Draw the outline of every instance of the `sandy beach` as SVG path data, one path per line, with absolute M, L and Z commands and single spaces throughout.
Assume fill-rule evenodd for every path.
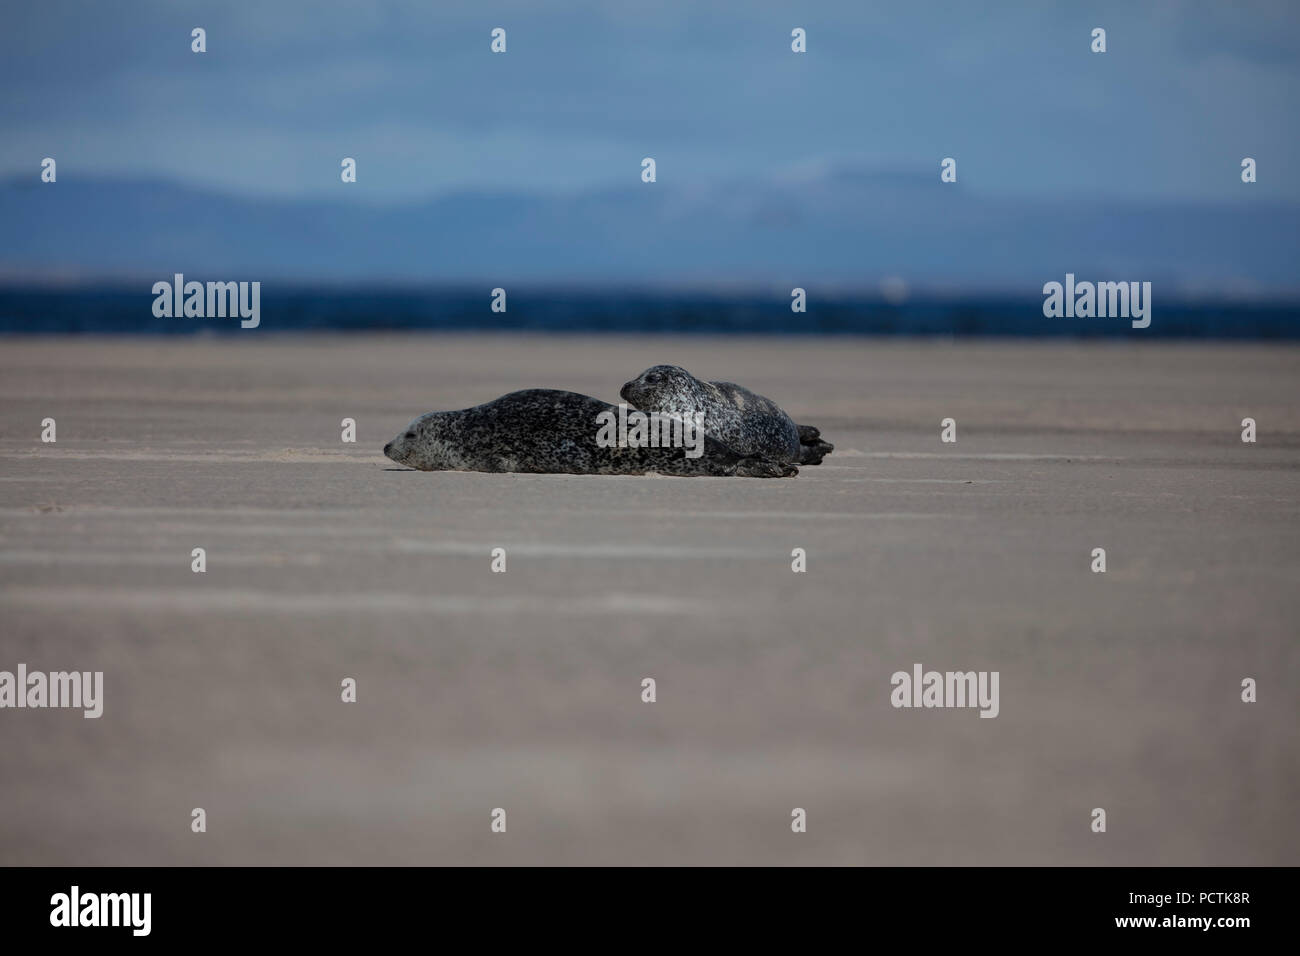
M 1288 345 L 1006 343 L 454 336 L 248 337 L 221 339 L 12 339 L 0 346 L 0 667 L 104 672 L 104 716 L 54 709 L 0 710 L 0 864 L 1295 864 L 1300 850 L 1300 652 L 1300 346 Z M 623 382 L 653 363 L 678 363 L 703 378 L 733 380 L 771 397 L 837 446 L 825 463 L 788 480 L 421 473 L 398 469 L 379 450 L 418 413 L 473 405 L 525 386 L 571 389 L 614 401 Z M 891 707 L 891 673 L 925 668 L 1000 672 L 1000 713 Z M 1258 443 L 1240 441 L 1242 418 L 1258 422 Z M 491 573 L 491 549 L 506 549 L 508 572 Z M 807 833 L 791 833 L 791 809 L 807 810 Z M 1258 702 L 1241 702 L 1242 679 L 1258 680 Z M 492 809 L 507 810 L 507 833 L 490 832 Z M 356 419 L 357 443 L 341 442 L 341 419 Z M 206 810 L 207 833 L 191 833 L 191 810 Z M 793 548 L 806 549 L 807 573 L 791 573 Z M 340 701 L 341 680 L 357 680 L 357 702 Z M 1107 573 L 1091 572 L 1092 549 L 1106 549 Z M 956 420 L 957 442 L 939 441 L 943 418 Z M 57 420 L 57 443 L 41 443 L 44 418 Z M 1089 829 L 1095 807 L 1107 810 L 1107 833 Z M 191 549 L 202 547 L 208 570 L 191 572 Z M 642 702 L 642 679 L 656 680 L 657 702 Z

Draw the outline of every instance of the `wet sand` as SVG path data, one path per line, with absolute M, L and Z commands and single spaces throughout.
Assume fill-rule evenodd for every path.
M 0 669 L 104 671 L 104 716 L 94 721 L 68 710 L 0 710 L 0 864 L 1296 864 L 1300 845 L 1300 653 L 1300 348 L 1294 346 L 467 337 L 247 338 L 222 340 L 5 340 L 0 353 Z M 837 445 L 826 463 L 787 480 L 416 473 L 397 469 L 379 451 L 417 413 L 471 405 L 521 387 L 569 388 L 614 401 L 623 381 L 662 361 L 764 392 Z M 927 669 L 999 671 L 1000 711 L 892 708 L 890 675 L 918 662 Z M 940 419 L 956 419 L 957 443 L 940 443 Z M 793 807 L 807 809 L 808 833 L 790 832 Z M 1259 422 L 1256 445 L 1239 440 L 1245 416 Z M 806 549 L 808 573 L 791 573 L 791 549 Z M 1258 703 L 1240 701 L 1244 677 L 1258 680 Z M 1090 832 L 1092 808 L 1106 808 L 1107 833 Z M 344 417 L 357 420 L 357 444 L 339 441 Z M 57 419 L 57 444 L 39 441 L 45 417 Z M 357 703 L 340 702 L 340 681 L 357 680 Z M 193 807 L 206 809 L 207 833 L 190 832 Z M 491 550 L 507 550 L 507 573 L 491 573 Z M 190 571 L 194 547 L 207 549 L 207 573 Z M 1107 573 L 1089 571 L 1096 547 L 1107 549 Z M 507 833 L 490 832 L 495 807 L 507 810 Z M 645 677 L 657 681 L 657 703 L 640 700 Z

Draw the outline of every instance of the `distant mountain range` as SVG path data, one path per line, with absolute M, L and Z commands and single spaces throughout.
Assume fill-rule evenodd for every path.
M 999 291 L 1039 296 L 1042 285 L 1073 271 L 1080 279 L 1153 281 L 1158 295 L 1300 296 L 1300 205 L 1252 199 L 1248 184 L 1235 204 L 1060 200 L 1045 202 L 989 198 L 929 175 L 839 169 L 801 179 L 689 186 L 658 182 L 565 195 L 465 192 L 403 205 L 365 205 L 349 199 L 341 182 L 338 200 L 245 198 L 169 182 L 107 179 L 79 180 L 65 171 L 56 184 L 41 184 L 34 176 L 0 183 L 0 277 L 9 282 L 58 278 L 156 280 L 181 272 L 193 279 L 323 282 L 448 282 L 498 285 L 552 283 L 715 287 L 730 284 L 819 287 Z

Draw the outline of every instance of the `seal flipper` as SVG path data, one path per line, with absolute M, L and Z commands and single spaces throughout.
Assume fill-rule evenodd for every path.
M 811 443 L 801 444 L 799 463 L 807 465 L 819 465 L 826 454 L 830 454 L 834 448 L 832 444 L 818 440 Z
M 820 430 L 813 426 L 795 425 L 798 431 L 800 444 L 800 454 L 799 463 L 807 465 L 817 465 L 821 463 L 822 459 L 833 451 L 834 446 L 827 442 L 820 440 Z
M 795 464 L 775 461 L 761 456 L 742 456 L 716 439 L 705 436 L 703 454 L 695 458 L 684 457 L 681 449 L 671 449 L 672 457 L 664 460 L 657 456 L 646 464 L 646 469 L 666 475 L 683 476 L 745 477 L 768 478 L 793 477 L 799 473 Z M 652 455 L 659 450 L 635 449 L 639 454 L 650 451 Z
M 798 468 L 793 464 L 786 462 L 780 462 L 758 456 L 751 456 L 740 459 L 737 463 L 734 474 L 739 477 L 773 478 L 794 477 L 798 475 Z

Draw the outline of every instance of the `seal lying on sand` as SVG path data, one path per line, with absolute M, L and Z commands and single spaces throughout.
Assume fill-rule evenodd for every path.
M 484 404 L 459 411 L 432 412 L 416 418 L 407 429 L 384 447 L 384 454 L 395 462 L 420 470 L 631 475 L 653 472 L 676 476 L 790 477 L 798 471 L 789 461 L 780 462 L 753 455 L 740 455 L 708 436 L 698 436 L 703 448 L 699 457 L 687 457 L 688 447 L 636 447 L 604 446 L 597 440 L 602 412 L 618 417 L 618 408 L 592 397 L 571 392 L 546 389 L 530 389 L 511 393 Z
M 650 368 L 623 386 L 620 394 L 632 407 L 645 412 L 655 411 L 678 416 L 689 416 L 703 412 L 706 434 L 739 454 L 761 456 L 775 461 L 815 465 L 835 447 L 821 440 L 818 428 L 796 424 L 782 409 L 769 399 L 730 382 L 702 382 L 680 367 L 660 364 Z

